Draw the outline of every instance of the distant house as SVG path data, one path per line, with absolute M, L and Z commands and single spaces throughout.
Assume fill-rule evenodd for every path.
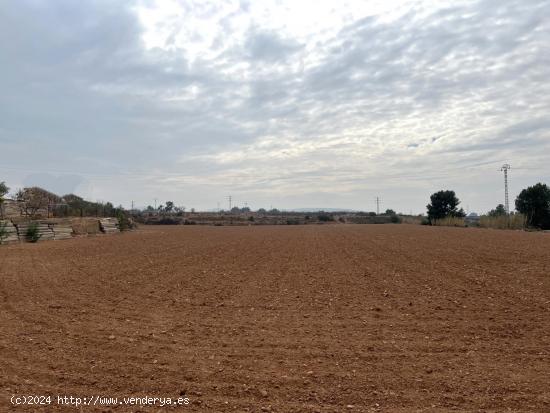
M 478 224 L 480 220 L 480 217 L 477 213 L 473 212 L 472 212 L 465 217 L 465 222 L 468 224 Z

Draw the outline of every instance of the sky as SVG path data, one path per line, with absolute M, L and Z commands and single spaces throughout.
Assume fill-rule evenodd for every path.
M 93 201 L 108 201 L 128 207 L 161 204 L 170 199 L 177 205 L 204 210 L 227 207 L 230 194 L 235 205 L 257 208 L 345 208 L 374 211 L 378 196 L 382 207 L 406 213 L 424 213 L 430 194 L 442 189 L 454 189 L 465 211 L 483 213 L 504 202 L 503 163 L 510 163 L 510 204 L 522 189 L 538 182 L 550 183 L 550 2 L 546 0 L 416 1 L 308 1 L 304 0 L 216 1 L 21 0 L 0 2 L 0 179 L 14 190 L 36 184 L 59 194 L 75 193 Z

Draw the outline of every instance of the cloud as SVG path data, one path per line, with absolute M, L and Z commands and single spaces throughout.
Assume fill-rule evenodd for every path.
M 54 3 L 27 1 L 0 5 L 0 40 L 6 64 L 0 65 L 0 77 L 5 85 L 0 96 L 0 150 L 8 160 L 0 170 L 12 186 L 22 185 L 29 172 L 84 176 L 88 183 L 85 196 L 112 200 L 116 203 L 150 203 L 152 198 L 171 198 L 180 203 L 208 209 L 230 192 L 261 207 L 270 202 L 281 207 L 314 206 L 368 208 L 373 196 L 381 195 L 392 209 L 421 212 L 431 191 L 451 186 L 476 209 L 489 209 L 501 201 L 498 163 L 531 164 L 540 172 L 517 174 L 516 187 L 549 178 L 550 173 L 541 154 L 550 151 L 549 127 L 550 89 L 547 69 L 550 63 L 550 6 L 546 1 L 492 0 L 447 2 L 405 1 L 398 7 L 383 1 L 343 2 L 338 8 L 328 3 L 288 2 L 250 2 L 138 1 L 131 3 L 62 0 Z
M 267 62 L 277 62 L 284 61 L 292 57 L 292 55 L 300 49 L 300 45 L 294 41 L 287 39 L 282 39 L 277 33 L 252 30 L 247 39 L 245 44 L 246 56 L 253 60 L 257 60 Z

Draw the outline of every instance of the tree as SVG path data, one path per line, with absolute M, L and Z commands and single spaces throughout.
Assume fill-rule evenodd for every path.
M 498 204 L 496 208 L 488 212 L 488 216 L 493 217 L 503 216 L 506 215 L 506 211 L 504 205 L 502 204 Z
M 23 202 L 24 207 L 23 207 L 25 215 L 33 217 L 37 215 L 42 211 L 46 210 L 46 214 L 49 214 L 50 208 L 56 204 L 61 202 L 61 198 L 58 196 L 48 191 L 38 187 L 30 187 L 18 191 L 16 195 L 17 200 Z
M 391 215 L 396 215 L 395 211 L 391 209 L 387 209 L 384 214 L 384 215 L 388 215 L 393 216 Z
M 83 217 L 86 204 L 86 201 L 81 197 L 74 194 L 68 194 L 63 196 L 63 201 L 68 205 L 69 209 L 69 215 L 73 215 L 77 210 L 78 216 Z
M 171 201 L 167 201 L 166 204 L 165 208 L 165 212 L 169 213 L 172 212 L 172 211 L 174 207 L 174 203 Z
M 442 190 L 431 195 L 430 199 L 431 203 L 427 205 L 428 219 L 431 224 L 434 220 L 442 219 L 448 217 L 464 217 L 465 215 L 463 208 L 457 209 L 460 202 L 453 190 Z
M 516 210 L 525 215 L 527 219 L 527 224 L 530 226 L 546 229 L 550 229 L 550 189 L 546 184 L 538 183 L 537 184 L 521 191 L 515 201 Z
M 0 182 L 0 217 L 3 217 L 3 209 L 4 197 L 9 191 L 9 189 L 6 185 L 4 181 Z

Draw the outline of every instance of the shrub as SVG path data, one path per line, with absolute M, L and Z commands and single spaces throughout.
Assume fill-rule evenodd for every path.
M 4 181 L 0 182 L 0 217 L 4 218 L 3 217 L 3 210 L 4 196 L 9 192 L 9 188 L 6 185 Z M 0 240 L 1 242 L 1 238 Z
M 7 225 L 8 224 L 4 222 L 0 222 L 0 245 L 4 239 L 7 238 L 8 234 L 6 229 Z
M 393 213 L 390 217 L 391 222 L 394 223 L 400 223 L 401 221 L 400 217 L 398 215 L 394 214 Z
M 333 221 L 334 219 L 331 215 L 325 214 L 321 214 L 317 216 L 318 220 L 322 222 L 326 222 Z
M 39 234 L 39 230 L 38 225 L 36 222 L 30 224 L 27 230 L 26 235 L 29 241 L 34 243 L 38 241 L 41 237 L 41 234 Z
M 180 221 L 174 218 L 168 217 L 163 217 L 157 221 L 153 221 L 152 223 L 162 225 L 176 225 L 180 224 Z
M 122 212 L 119 212 L 117 215 L 119 229 L 120 231 L 124 231 L 130 229 L 132 225 L 130 221 L 126 215 Z

